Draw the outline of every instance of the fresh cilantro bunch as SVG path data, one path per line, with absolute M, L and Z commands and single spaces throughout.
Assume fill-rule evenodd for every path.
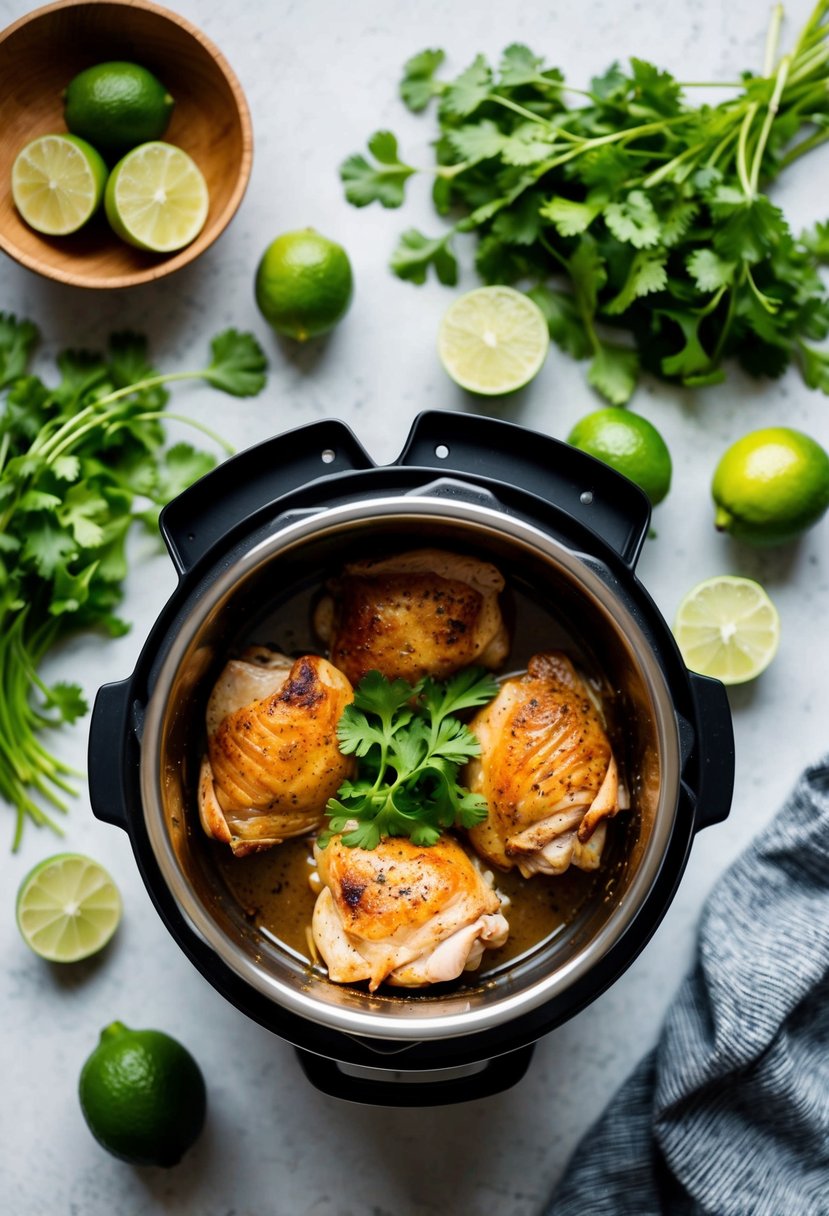
M 38 333 L 33 323 L 0 312 L 0 487 L 0 797 L 17 811 L 13 848 L 19 845 L 26 818 L 57 828 L 40 802 L 66 809 L 60 793 L 74 793 L 71 769 L 50 754 L 40 739 L 44 729 L 77 720 L 87 709 L 80 686 L 66 682 L 47 686 L 37 670 L 48 649 L 72 631 L 97 627 L 116 637 L 129 627 L 116 613 L 127 571 L 126 538 L 136 519 L 156 531 L 159 508 L 212 467 L 215 458 L 184 443 L 166 448 L 163 419 L 177 417 L 165 411 L 168 380 L 198 379 L 238 397 L 258 393 L 264 384 L 265 357 L 252 335 L 229 330 L 212 340 L 210 364 L 199 371 L 159 374 L 148 364 L 145 338 L 129 333 L 113 334 L 106 355 L 68 350 L 57 357 L 59 380 L 53 387 L 26 371 Z
M 409 836 L 416 845 L 434 845 L 443 830 L 454 826 L 471 827 L 487 817 L 487 801 L 457 783 L 458 769 L 480 751 L 480 745 L 468 726 L 454 715 L 466 709 L 485 704 L 498 693 L 497 681 L 481 668 L 468 667 L 441 683 L 427 677 L 413 687 L 401 678 L 390 682 L 377 671 L 370 672 L 356 685 L 354 702 L 345 708 L 337 729 L 341 752 L 358 757 L 357 777 L 342 784 L 336 797 L 328 800 L 329 827 L 317 839 L 324 848 L 333 834 L 343 832 L 344 844 L 373 850 L 384 836 Z M 344 831 L 355 820 L 356 826 Z
M 782 5 L 774 8 L 762 74 L 745 73 L 730 98 L 717 105 L 694 106 L 685 99 L 689 86 L 636 57 L 626 71 L 615 63 L 585 91 L 566 86 L 562 74 L 522 44 L 510 45 L 494 69 L 481 54 L 455 79 L 440 79 L 443 51 L 425 50 L 407 62 L 399 92 L 410 110 L 420 111 L 436 101 L 438 127 L 433 195 L 436 210 L 456 222 L 434 238 L 412 228 L 402 234 L 390 266 L 400 278 L 423 284 L 430 268 L 447 286 L 457 282 L 456 233 L 476 233 L 475 265 L 484 282 L 522 285 L 543 309 L 553 339 L 574 358 L 589 360 L 587 379 L 610 403 L 621 406 L 630 398 L 642 367 L 669 381 L 697 387 L 722 381 L 724 361 L 734 358 L 754 376 L 778 376 L 794 360 L 808 385 L 829 392 L 829 353 L 812 345 L 829 334 L 829 301 L 817 268 L 829 258 L 829 223 L 797 238 L 762 189 L 788 165 L 829 137 L 829 0 L 820 0 L 790 53 L 777 58 Z M 355 205 L 401 206 L 407 181 L 418 170 L 401 159 L 394 135 L 383 130 L 370 137 L 367 156 L 350 156 L 340 168 L 347 199 Z

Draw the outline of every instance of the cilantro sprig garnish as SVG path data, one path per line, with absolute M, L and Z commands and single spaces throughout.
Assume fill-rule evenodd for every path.
M 408 181 L 418 172 L 432 173 L 435 209 L 456 222 L 434 237 L 409 227 L 402 235 L 389 263 L 396 276 L 420 285 L 431 272 L 445 285 L 458 280 L 457 234 L 476 234 L 475 268 L 486 283 L 514 283 L 526 288 L 544 313 L 553 339 L 573 357 L 588 360 L 587 381 L 615 406 L 628 402 L 643 368 L 667 380 L 695 388 L 723 380 L 725 361 L 735 359 L 753 376 L 779 376 L 790 363 L 797 364 L 807 384 L 829 393 L 829 351 L 813 344 L 829 336 L 829 299 L 818 269 L 829 260 L 826 223 L 798 237 L 763 191 L 787 166 L 829 138 L 829 0 L 819 1 L 791 51 L 778 57 L 782 5 L 774 6 L 763 68 L 727 85 L 733 95 L 715 105 L 691 105 L 688 85 L 636 57 L 625 71 L 615 63 L 583 91 L 566 84 L 560 71 L 519 43 L 507 47 L 496 67 L 480 55 L 455 78 L 440 78 L 445 56 L 441 50 L 425 50 L 408 60 L 400 87 L 401 100 L 415 113 L 437 106 L 436 167 L 424 171 L 406 163 L 391 132 L 377 132 L 367 144 L 374 159 L 353 155 L 340 168 L 347 199 L 355 205 L 402 206 Z
M 163 420 L 179 417 L 165 410 L 170 380 L 201 380 L 236 397 L 257 394 L 264 385 L 266 359 L 252 335 L 229 330 L 213 339 L 208 366 L 193 372 L 158 373 L 149 365 L 145 339 L 131 332 L 112 335 L 106 355 L 67 350 L 57 357 L 59 380 L 52 386 L 26 371 L 39 332 L 33 323 L 0 312 L 0 477 L 0 798 L 17 812 L 13 847 L 18 848 L 26 819 L 59 830 L 43 803 L 65 811 L 64 795 L 76 792 L 71 780 L 80 776 L 50 753 L 40 738 L 47 729 L 75 721 L 88 709 L 80 686 L 74 683 L 45 684 L 38 669 L 49 649 L 72 631 L 96 628 L 116 637 L 129 627 L 116 613 L 127 568 L 126 541 L 133 522 L 140 521 L 156 533 L 159 508 L 215 465 L 214 456 L 182 442 L 167 448 Z M 208 434 L 220 447 L 233 450 L 194 419 L 178 419 Z
M 458 783 L 459 768 L 481 751 L 477 738 L 456 713 L 487 703 L 499 691 L 496 679 L 479 667 L 468 667 L 442 682 L 427 678 L 413 686 L 401 679 L 390 681 L 376 671 L 369 672 L 356 686 L 354 702 L 346 707 L 337 728 L 340 750 L 357 758 L 357 775 L 344 783 L 327 805 L 328 827 L 317 839 L 324 848 L 333 834 L 342 832 L 344 844 L 373 850 L 384 836 L 408 836 L 417 845 L 431 846 L 437 842 L 442 830 L 456 826 L 471 827 L 487 818 L 487 801 Z

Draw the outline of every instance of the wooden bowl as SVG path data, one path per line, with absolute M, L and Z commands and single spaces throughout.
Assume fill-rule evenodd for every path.
M 0 226 L 0 248 L 29 269 L 66 284 L 91 288 L 123 288 L 159 279 L 193 261 L 220 235 L 238 208 L 249 179 L 252 157 L 252 131 L 247 103 L 237 79 L 219 51 L 199 30 L 175 13 L 143 0 L 61 0 L 28 14 L 0 33 Z M 153 71 L 175 99 L 175 106 L 164 139 L 183 148 L 201 168 L 210 194 L 209 213 L 203 230 L 189 246 L 168 255 L 148 254 L 121 241 L 110 229 L 102 210 L 78 232 L 61 238 L 44 237 L 27 226 L 18 214 L 11 195 L 11 169 L 19 148 L 38 135 L 66 131 L 61 93 L 77 71 L 106 60 L 131 60 Z

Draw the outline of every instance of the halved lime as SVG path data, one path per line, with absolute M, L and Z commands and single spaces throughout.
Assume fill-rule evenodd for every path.
M 19 152 L 13 164 L 11 178 L 12 194 L 16 207 L 27 224 L 44 235 L 59 236 L 75 232 L 91 218 L 101 202 L 107 177 L 106 165 L 98 152 L 84 140 L 73 135 L 51 134 L 33 139 Z
M 109 941 L 119 924 L 122 907 L 119 892 L 108 872 L 98 862 L 79 854 L 62 853 L 48 858 L 34 867 L 23 880 L 18 891 L 16 907 L 17 923 L 24 940 L 36 954 L 50 962 L 75 962 L 93 955 Z
M 717 678 L 726 684 L 739 684 L 755 678 L 769 665 L 778 648 L 780 629 L 778 612 L 765 590 L 755 581 L 744 577 L 725 575 L 706 579 L 688 593 L 679 606 L 674 627 L 674 635 L 687 666 L 696 672 Z
M 191 157 L 180 148 L 162 141 L 144 143 L 126 154 L 111 171 L 105 194 L 105 209 L 110 224 L 118 236 L 136 247 L 153 252 L 171 252 L 186 246 L 199 234 L 207 218 L 209 202 L 208 189 L 203 175 Z
M 440 326 L 438 341 L 439 356 L 447 373 L 461 387 L 481 395 L 496 395 L 511 392 L 527 384 L 540 371 L 549 347 L 549 330 L 543 315 L 535 303 L 521 292 L 507 286 L 490 286 L 475 289 L 457 298 L 445 313 Z

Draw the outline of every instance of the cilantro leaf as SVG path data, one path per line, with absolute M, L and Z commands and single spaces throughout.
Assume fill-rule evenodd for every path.
M 606 315 L 619 315 L 625 312 L 634 301 L 650 294 L 663 291 L 666 287 L 668 280 L 666 268 L 667 254 L 663 251 L 640 251 L 633 257 L 626 280 L 618 294 L 605 305 L 602 310 Z
M 0 388 L 10 384 L 24 374 L 33 348 L 39 337 L 37 327 L 28 320 L 19 321 L 12 313 L 0 312 Z
M 702 291 L 716 291 L 720 288 L 727 286 L 733 282 L 736 268 L 736 263 L 723 260 L 712 248 L 696 249 L 686 260 L 686 268 L 698 287 Z
M 645 60 L 631 57 L 633 98 L 652 109 L 655 114 L 666 117 L 676 116 L 680 111 L 682 102 L 680 86 L 670 73 L 659 69 Z
M 818 389 L 824 393 L 829 395 L 829 352 L 818 349 L 800 341 L 797 345 L 797 353 L 802 370 L 804 381 L 811 388 Z
M 812 229 L 804 232 L 801 236 L 800 240 L 802 244 L 814 257 L 821 264 L 829 264 L 829 222 L 817 222 Z
M 499 212 L 495 218 L 492 227 L 492 234 L 505 243 L 531 247 L 537 239 L 541 230 L 541 217 L 539 211 L 539 204 L 542 196 L 537 192 L 530 192 L 521 196 L 517 202 Z
M 340 177 L 345 186 L 345 194 L 348 201 L 359 208 L 376 201 L 386 208 L 398 208 L 405 200 L 405 182 L 416 170 L 399 160 L 396 137 L 389 131 L 377 131 L 369 139 L 368 148 L 378 163 L 374 166 L 362 155 L 356 154 L 347 158 L 340 167 Z
M 400 96 L 410 111 L 417 112 L 424 110 L 433 96 L 440 91 L 440 86 L 434 79 L 434 75 L 445 59 L 445 54 L 441 49 L 425 50 L 411 57 L 404 65 L 404 74 L 399 87 Z
M 546 160 L 551 156 L 554 137 L 552 132 L 546 132 L 536 123 L 528 122 L 516 126 L 503 141 L 501 151 L 502 158 L 507 165 L 520 167 L 537 165 Z
M 440 105 L 441 115 L 451 115 L 457 117 L 468 117 L 489 95 L 492 83 L 492 72 L 483 55 L 478 55 L 470 66 L 455 79 L 446 89 Z
M 719 224 L 713 238 L 714 250 L 726 260 L 754 263 L 760 262 L 774 247 L 776 243 L 789 236 L 789 229 L 781 211 L 763 195 L 749 200 L 734 188 L 723 185 L 717 188 L 710 204 L 712 216 Z
M 660 237 L 660 228 L 659 221 L 651 201 L 647 194 L 640 190 L 634 190 L 623 201 L 609 203 L 603 213 L 605 222 L 612 233 L 620 242 L 629 243 L 638 249 L 648 248 L 658 244 Z
M 558 196 L 548 200 L 539 210 L 543 217 L 550 220 L 562 236 L 569 237 L 580 235 L 588 229 L 602 209 L 602 203 L 579 202 Z
M 45 513 L 42 517 L 35 516 L 26 531 L 26 539 L 22 553 L 23 561 L 32 564 L 36 571 L 44 580 L 51 581 L 65 562 L 72 560 L 77 554 L 77 545 L 73 537 L 61 526 L 55 524 Z
M 391 268 L 399 278 L 420 284 L 425 282 L 429 266 L 433 268 L 439 281 L 445 285 L 454 285 L 457 281 L 457 261 L 451 246 L 452 231 L 448 232 L 445 236 L 432 239 L 428 238 L 415 229 L 409 229 L 401 235 L 391 260 Z
M 58 709 L 61 721 L 72 724 L 88 712 L 88 705 L 79 685 L 67 682 L 57 682 L 49 687 L 45 699 L 45 706 Z
M 667 377 L 675 377 L 685 380 L 691 376 L 707 373 L 711 368 L 711 358 L 702 343 L 699 333 L 700 326 L 705 316 L 704 312 L 683 311 L 672 309 L 660 309 L 658 316 L 670 319 L 679 327 L 683 338 L 683 345 L 675 354 L 664 357 L 661 361 L 662 372 Z
M 63 500 L 56 506 L 56 515 L 63 527 L 70 532 L 80 548 L 94 549 L 99 547 L 103 540 L 103 524 L 108 519 L 109 505 L 105 499 L 85 485 L 75 485 L 69 489 Z
M 639 369 L 639 360 L 635 350 L 605 343 L 600 346 L 590 363 L 587 374 L 588 382 L 613 405 L 622 406 L 630 399 L 636 385 Z
M 476 162 L 496 156 L 501 152 L 505 138 L 493 121 L 486 119 L 478 123 L 462 125 L 449 133 L 448 138 L 454 149 L 462 159 L 471 162 Z
M 265 385 L 267 361 L 263 350 L 252 334 L 229 328 L 218 335 L 210 342 L 211 361 L 204 373 L 204 379 L 213 387 L 237 397 L 247 397 L 257 395 Z
M 458 672 L 444 682 L 428 678 L 413 686 L 402 680 L 389 681 L 376 671 L 369 672 L 356 686 L 354 700 L 342 713 L 337 729 L 340 751 L 358 758 L 357 778 L 345 781 L 327 804 L 328 827 L 317 839 L 323 849 L 334 833 L 341 832 L 344 845 L 373 850 L 384 836 L 403 835 L 424 846 L 438 842 L 441 827 L 470 826 L 487 816 L 486 801 L 457 783 L 459 768 L 480 751 L 480 744 L 468 726 L 454 715 L 488 702 L 498 692 L 498 681 L 481 667 L 469 667 Z
M 526 45 L 515 43 L 508 46 L 503 52 L 498 68 L 498 81 L 500 86 L 510 88 L 538 82 L 544 63 L 543 58 L 536 56 Z M 560 79 L 560 73 L 556 76 Z
M 577 359 L 583 359 L 592 353 L 593 348 L 575 300 L 571 294 L 539 284 L 527 293 L 539 307 L 547 322 L 551 338 L 562 349 Z

